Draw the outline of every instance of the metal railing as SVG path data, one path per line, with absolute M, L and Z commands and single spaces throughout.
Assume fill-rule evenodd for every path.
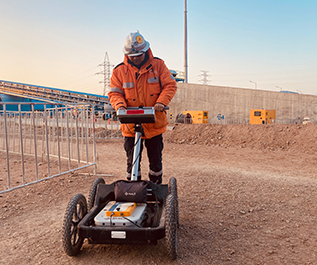
M 18 103 L 0 103 L 0 158 L 5 162 L 6 166 L 0 172 L 5 171 L 6 174 L 1 174 L 0 179 L 0 193 L 8 191 L 25 186 L 88 167 L 93 167 L 95 175 L 97 173 L 96 152 L 96 138 L 116 137 L 115 138 L 121 137 L 118 132 L 119 128 L 119 124 L 115 124 L 94 115 L 94 106 L 89 104 L 85 105 L 69 105 L 38 103 Z

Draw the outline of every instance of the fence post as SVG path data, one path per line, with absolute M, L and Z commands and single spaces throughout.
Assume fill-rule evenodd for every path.
M 20 132 L 20 140 L 21 150 L 20 148 L 21 152 L 21 157 L 22 161 L 21 162 L 22 168 L 23 184 L 25 184 L 25 176 L 24 159 L 24 148 L 23 144 L 24 144 L 23 140 L 23 136 L 22 129 L 23 131 L 22 119 L 21 104 L 18 105 L 19 115 Z
M 14 112 L 13 117 L 13 129 L 12 127 L 13 133 L 13 152 L 15 152 L 15 143 L 16 127 L 16 115 Z M 12 123 L 11 120 L 11 115 L 9 112 L 9 122 Z M 20 151 L 19 149 L 18 151 Z M 10 131 L 10 128 L 9 129 Z
M 95 164 L 94 169 L 94 173 L 96 176 L 97 172 L 97 166 L 96 151 L 95 133 L 95 123 L 94 119 L 92 119 L 93 127 L 93 145 L 94 161 Z M 92 111 L 94 114 L 94 104 L 92 107 Z
M 70 137 L 69 132 L 69 123 L 68 106 L 66 106 L 66 135 L 67 133 L 66 141 L 68 153 L 68 160 L 69 166 L 69 170 L 71 170 L 71 153 L 69 137 Z M 71 107 L 70 110 L 72 111 Z M 71 132 L 72 134 L 72 129 Z M 72 113 L 71 114 L 72 116 Z
M 79 141 L 78 126 L 78 116 L 80 115 L 77 115 L 76 120 L 76 141 L 77 151 L 78 167 L 80 167 L 80 154 Z M 78 106 L 76 106 L 76 110 L 77 112 L 75 113 L 79 113 L 78 110 Z
M 83 159 L 84 155 L 84 149 L 83 144 L 84 146 L 83 132 L 84 118 L 86 117 L 86 113 L 87 111 L 86 106 L 82 106 L 81 119 L 81 131 L 80 129 L 81 133 L 81 156 Z
M 56 103 L 55 108 L 56 123 L 57 131 L 57 142 L 58 148 L 57 146 L 58 150 L 58 156 L 59 170 L 60 175 L 61 173 L 61 165 L 60 150 L 60 146 L 59 131 L 59 123 L 58 114 L 59 116 L 57 105 Z
M 44 114 L 45 116 L 44 111 L 41 116 L 42 116 L 43 120 L 41 125 L 42 127 L 42 151 L 41 149 L 42 153 L 41 154 L 42 162 L 44 162 L 44 158 L 45 148 L 44 143 L 45 131 L 44 133 L 45 129 L 45 118 Z
M 89 145 L 88 130 L 89 122 L 88 124 L 89 120 L 89 113 L 87 110 L 85 117 L 85 134 L 86 150 L 86 156 L 87 164 L 89 164 Z M 93 109 L 93 107 L 90 108 Z M 93 118 L 94 120 L 94 115 Z
M 9 155 L 9 151 L 8 134 L 7 121 L 6 104 L 3 105 L 4 112 L 4 116 L 5 134 L 6 153 L 7 167 L 8 185 L 8 189 L 12 188 L 11 187 L 10 176 L 10 170 Z
M 33 125 L 33 129 L 34 145 L 34 149 L 35 161 L 36 177 L 37 182 L 38 180 L 38 168 L 37 151 L 37 147 L 36 128 L 35 119 L 34 104 L 31 105 L 32 111 Z M 43 139 L 42 140 L 43 142 Z
M 46 148 L 47 161 L 48 169 L 48 177 L 50 177 L 50 167 L 49 152 L 50 148 L 49 150 L 49 142 L 48 133 L 47 116 L 47 112 L 46 105 L 44 105 L 44 116 L 45 128 L 45 132 Z

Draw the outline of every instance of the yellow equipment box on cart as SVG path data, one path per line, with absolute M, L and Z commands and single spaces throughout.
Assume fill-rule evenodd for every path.
M 110 201 L 98 214 L 94 219 L 96 226 L 140 226 L 143 220 L 145 215 L 146 203 L 122 202 Z
M 118 202 L 112 201 L 107 205 L 106 212 L 106 216 L 129 216 L 132 214 L 136 207 L 136 203 L 132 202 Z

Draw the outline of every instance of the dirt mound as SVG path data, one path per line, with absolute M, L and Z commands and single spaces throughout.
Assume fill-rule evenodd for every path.
M 172 129 L 167 131 L 164 135 L 164 139 L 170 143 L 185 144 L 213 145 L 225 147 L 252 148 L 263 150 L 264 149 L 273 151 L 280 150 L 295 150 L 310 153 L 314 153 L 317 151 L 317 147 L 315 144 L 317 137 L 317 125 L 287 125 L 283 124 L 265 125 L 248 125 L 246 124 L 232 125 L 198 124 L 176 124 Z

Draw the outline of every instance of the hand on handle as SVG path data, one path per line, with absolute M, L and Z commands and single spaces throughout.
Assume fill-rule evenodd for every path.
M 157 111 L 162 112 L 164 110 L 165 106 L 165 105 L 160 103 L 156 103 L 154 106 L 154 110 Z

